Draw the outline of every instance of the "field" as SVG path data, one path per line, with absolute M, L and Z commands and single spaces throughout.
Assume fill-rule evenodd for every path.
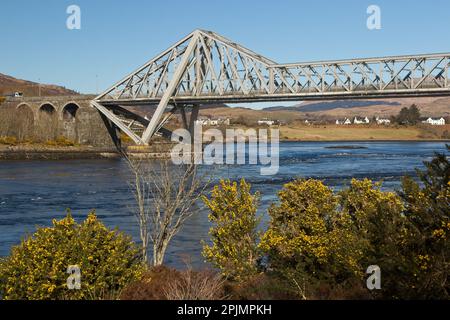
M 445 139 L 449 140 L 448 132 L 450 132 L 450 125 L 438 127 L 422 126 L 396 127 L 392 126 L 388 127 L 372 126 L 340 126 L 334 125 L 312 126 L 280 126 L 280 139 L 287 141 L 369 141 L 373 140 L 388 141 L 400 140 L 404 141 L 425 140 L 438 140 Z

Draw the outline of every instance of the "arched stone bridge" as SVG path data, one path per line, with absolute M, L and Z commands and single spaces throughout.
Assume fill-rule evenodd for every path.
M 77 113 L 80 109 L 90 108 L 90 100 L 92 100 L 93 96 L 83 95 L 77 95 L 73 96 L 62 96 L 40 97 L 34 97 L 12 98 L 8 99 L 6 103 L 14 106 L 18 110 L 32 111 L 34 119 L 38 119 L 39 116 L 43 114 L 47 114 L 55 115 L 60 120 L 72 121 L 76 119 Z
M 5 127 L 7 125 L 10 129 L 2 129 L 20 138 L 36 138 L 40 140 L 50 140 L 59 136 L 63 136 L 78 143 L 100 146 L 111 146 L 111 139 L 97 110 L 91 107 L 90 103 L 94 96 L 90 95 L 74 95 L 72 96 L 27 97 L 17 98 L 8 98 L 0 107 L 6 115 L 3 115 L 3 119 L 8 118 L 8 123 L 1 126 Z

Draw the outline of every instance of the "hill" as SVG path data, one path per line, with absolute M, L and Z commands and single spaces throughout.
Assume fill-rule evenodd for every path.
M 408 107 L 414 103 L 418 106 L 423 117 L 450 117 L 450 97 L 425 97 L 420 98 L 404 98 L 373 100 L 347 100 L 325 101 L 306 101 L 293 106 L 278 106 L 270 107 L 258 110 L 246 108 L 244 103 L 241 107 L 234 107 L 218 106 L 214 108 L 203 108 L 199 111 L 201 115 L 213 118 L 222 118 L 227 117 L 233 119 L 243 118 L 250 122 L 255 122 L 256 120 L 264 118 L 289 122 L 293 120 L 304 119 L 317 119 L 322 118 L 333 120 L 347 117 L 352 118 L 356 116 L 360 117 L 365 116 L 370 118 L 374 116 L 387 117 L 397 115 L 402 107 Z
M 438 117 L 442 116 L 446 117 L 450 116 L 450 97 L 423 97 L 419 98 L 401 98 L 377 100 L 346 100 L 305 102 L 293 106 L 285 107 L 273 107 L 263 109 L 272 112 L 289 111 L 296 112 L 297 117 L 332 117 L 337 118 L 359 116 L 379 116 L 388 117 L 393 115 L 397 115 L 401 108 L 416 104 L 419 108 L 423 116 L 427 116 Z
M 42 96 L 49 96 L 72 95 L 78 95 L 79 93 L 61 86 L 50 84 L 40 84 L 35 82 L 19 79 L 0 73 L 0 96 L 5 96 L 11 94 L 15 92 L 22 92 L 24 96 L 39 96 L 39 90 L 41 95 Z

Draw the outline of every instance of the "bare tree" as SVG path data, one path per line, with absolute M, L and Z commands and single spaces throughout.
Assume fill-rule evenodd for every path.
M 140 229 L 140 236 L 142 243 L 142 253 L 144 261 L 148 263 L 148 249 L 150 244 L 152 245 L 153 257 L 152 265 L 156 266 L 162 264 L 168 246 L 173 237 L 178 233 L 187 219 L 192 216 L 194 212 L 192 208 L 195 203 L 204 193 L 209 184 L 209 179 L 206 179 L 206 175 L 200 175 L 196 164 L 179 165 L 173 165 L 169 160 L 151 161 L 131 159 L 126 157 L 132 176 L 130 183 L 137 204 L 136 213 Z
M 185 270 L 180 272 L 180 277 L 168 283 L 165 289 L 165 295 L 168 300 L 223 300 L 227 298 L 224 288 L 225 281 L 220 274 L 209 271 L 203 271 L 197 272 L 193 271 L 191 267 L 189 267 Z

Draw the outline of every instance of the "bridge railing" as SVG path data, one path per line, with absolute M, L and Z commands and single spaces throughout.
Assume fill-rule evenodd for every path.
M 211 64 L 210 69 L 216 68 L 216 77 L 207 79 L 185 76 L 180 82 L 173 96 L 173 100 L 178 100 L 186 102 L 219 101 L 233 101 L 241 99 L 256 101 L 283 98 L 287 99 L 294 98 L 303 99 L 350 98 L 369 96 L 422 95 L 432 95 L 433 92 L 450 94 L 450 54 L 439 54 L 435 55 L 424 55 L 332 61 L 278 65 L 280 64 L 267 65 L 255 62 L 244 66 L 242 64 L 231 67 L 227 67 L 233 71 L 228 73 L 219 63 Z M 166 84 L 163 84 L 158 92 L 149 92 L 145 94 L 123 90 L 118 97 L 111 100 L 114 102 L 120 101 L 137 103 L 144 101 L 157 103 L 163 95 Z

